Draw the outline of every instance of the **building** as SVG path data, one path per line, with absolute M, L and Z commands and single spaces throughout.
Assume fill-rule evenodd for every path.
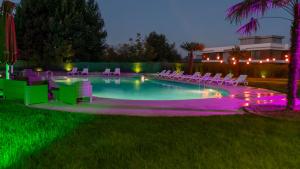
M 232 62 L 237 63 L 235 62 L 256 63 L 272 62 L 275 63 L 287 63 L 288 61 L 289 45 L 283 44 L 282 40 L 285 38 L 282 36 L 271 35 L 273 36 L 255 36 L 243 37 L 238 40 L 240 41 L 239 45 L 235 45 L 222 47 L 217 47 L 207 48 L 203 51 L 201 56 L 202 62 L 215 62 L 228 63 Z

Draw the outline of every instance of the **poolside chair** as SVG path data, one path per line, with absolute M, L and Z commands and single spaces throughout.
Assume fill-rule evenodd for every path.
M 157 73 L 153 75 L 156 76 L 156 77 L 161 75 L 167 72 L 165 71 L 167 70 L 162 70 L 161 72 L 157 72 Z
M 68 72 L 67 75 L 72 76 L 78 74 L 78 69 L 79 68 L 75 67 L 71 70 L 73 71 Z
M 158 76 L 158 78 L 161 78 L 171 73 L 171 71 L 169 70 L 163 73 L 160 73 Z
M 233 75 L 233 74 L 230 73 L 228 74 L 223 78 L 218 79 L 213 81 L 211 81 L 211 83 L 215 83 L 219 85 L 221 85 L 226 81 L 228 81 L 232 79 Z
M 209 79 L 211 77 L 211 73 L 207 73 L 205 74 L 201 77 L 191 79 L 191 81 L 199 82 L 204 81 L 207 79 Z
M 89 73 L 89 69 L 88 68 L 84 68 L 82 72 L 81 71 L 81 75 L 88 75 Z
M 165 79 L 169 79 L 176 75 L 177 75 L 177 71 L 173 71 L 173 72 L 167 75 L 164 75 L 163 78 Z
M 216 80 L 221 79 L 222 74 L 221 73 L 217 73 L 216 75 L 215 73 L 215 76 L 205 79 L 204 82 L 206 82 L 211 83 L 211 82 Z
M 121 74 L 120 68 L 115 68 L 115 72 L 114 70 L 113 75 L 118 76 L 122 75 Z
M 233 79 L 231 80 L 225 81 L 225 84 L 230 85 L 235 85 L 236 86 L 240 84 L 248 85 L 248 82 L 246 81 L 247 77 L 247 75 L 240 75 L 237 79 Z
M 184 72 L 182 71 L 180 71 L 180 72 L 175 75 L 176 76 L 171 77 L 171 79 L 176 80 L 178 80 L 184 76 Z
M 106 75 L 107 76 L 111 75 L 111 73 L 110 69 L 106 68 L 104 72 L 103 71 L 102 75 Z
M 192 75 L 184 75 L 179 79 L 182 80 L 188 80 L 192 78 L 197 78 L 201 77 L 201 76 L 200 72 L 196 72 Z

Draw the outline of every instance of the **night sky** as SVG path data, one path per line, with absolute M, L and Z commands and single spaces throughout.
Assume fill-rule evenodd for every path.
M 135 37 L 136 33 L 141 33 L 143 36 L 152 31 L 156 31 L 160 33 L 166 34 L 168 38 L 171 42 L 175 42 L 178 46 L 185 41 L 196 41 L 204 43 L 209 47 L 215 46 L 230 45 L 237 43 L 237 39 L 240 35 L 236 33 L 238 26 L 232 25 L 227 21 L 225 19 L 226 9 L 231 5 L 241 1 L 239 0 L 157 0 L 99 0 L 99 4 L 103 18 L 104 18 L 108 34 L 107 43 L 112 45 L 116 45 L 120 43 L 127 42 L 130 37 Z M 271 35 L 273 34 L 286 36 L 285 42 L 289 42 L 289 29 L 290 23 L 287 21 L 275 19 L 264 19 L 261 23 L 261 29 L 255 35 Z M 273 10 L 267 15 L 272 16 L 286 16 L 284 11 L 280 10 Z

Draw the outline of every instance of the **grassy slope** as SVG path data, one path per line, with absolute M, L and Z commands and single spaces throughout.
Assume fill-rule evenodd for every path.
M 85 115 L 76 115 L 68 113 L 57 112 L 53 111 L 44 111 L 32 109 L 28 108 L 21 104 L 0 100 L 0 168 L 3 168 L 20 161 L 20 159 L 25 158 L 35 152 L 48 145 L 58 138 L 62 137 L 73 129 L 81 123 L 92 118 Z
M 252 169 L 271 168 L 269 169 L 299 168 L 300 164 L 300 127 L 299 122 L 269 119 L 265 118 L 249 116 L 213 117 L 183 118 L 149 118 L 129 117 L 99 116 L 96 120 L 91 123 L 82 125 L 80 128 L 67 137 L 55 143 L 42 152 L 31 156 L 22 168 L 54 168 L 107 168 L 111 169 L 116 168 L 125 169 L 142 168 L 159 169 L 164 168 L 177 169 L 184 169 L 199 168 L 206 169 L 235 168 Z

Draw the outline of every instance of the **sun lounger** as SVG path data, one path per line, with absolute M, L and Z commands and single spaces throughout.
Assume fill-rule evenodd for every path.
M 221 73 L 217 73 L 216 75 L 215 73 L 215 76 L 208 78 L 203 82 L 205 82 L 212 83 L 210 82 L 215 81 L 221 79 L 222 74 Z
M 88 68 L 84 68 L 82 72 L 81 71 L 81 75 L 88 75 L 89 73 L 89 72 Z
M 111 75 L 111 73 L 110 69 L 106 68 L 108 69 L 104 69 L 106 70 L 102 73 L 102 75 L 106 75 L 107 76 Z
M 120 76 L 121 74 L 120 68 L 116 68 L 114 72 L 113 73 L 114 76 Z
M 200 72 L 196 72 L 192 75 L 184 75 L 179 79 L 182 80 L 188 80 L 193 78 L 197 78 L 201 77 L 201 76 Z
M 162 77 L 167 75 L 171 73 L 171 71 L 169 70 L 163 73 L 161 73 L 157 76 L 160 78 L 162 78 Z
M 221 78 L 217 80 L 212 81 L 211 83 L 215 83 L 219 85 L 221 85 L 226 81 L 228 81 L 232 79 L 233 75 L 233 74 L 230 73 L 228 74 L 223 78 Z
M 184 72 L 182 71 L 178 73 L 172 77 L 170 78 L 174 80 L 179 80 L 180 78 L 184 76 Z
M 79 68 L 75 67 L 72 69 L 73 70 L 67 73 L 70 77 L 71 76 L 78 74 L 78 69 Z
M 177 73 L 175 70 L 174 72 L 167 75 L 163 76 L 163 78 L 168 79 L 169 79 L 176 75 Z
M 162 70 L 164 71 L 158 72 L 155 74 L 154 73 L 154 77 L 155 75 L 156 77 L 161 75 L 167 72 L 165 71 L 167 70 Z
M 236 86 L 240 84 L 248 85 L 248 82 L 246 81 L 247 77 L 247 75 L 241 75 L 236 79 L 225 81 L 226 86 L 227 85 L 235 85 Z
M 193 79 L 190 81 L 195 81 L 200 82 L 204 81 L 210 78 L 211 77 L 211 73 L 207 73 L 201 77 Z

